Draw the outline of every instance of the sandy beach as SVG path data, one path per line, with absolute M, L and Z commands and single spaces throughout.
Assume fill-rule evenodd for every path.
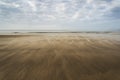
M 99 34 L 95 33 L 38 33 L 32 34 L 34 33 L 22 34 L 18 34 L 18 32 L 16 36 L 16 34 L 5 34 L 0 35 L 0 80 L 120 80 L 120 34 L 100 33 Z

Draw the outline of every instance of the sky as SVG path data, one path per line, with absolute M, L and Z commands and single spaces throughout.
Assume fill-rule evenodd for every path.
M 54 30 L 73 31 L 71 30 L 78 31 L 103 31 L 120 30 L 120 0 L 0 0 L 0 30 Z

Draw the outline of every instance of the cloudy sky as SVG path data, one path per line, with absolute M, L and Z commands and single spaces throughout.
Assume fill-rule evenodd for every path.
M 112 30 L 120 30 L 120 0 L 0 0 L 0 30 L 6 30 L 4 29 L 15 30 L 70 30 L 89 31 L 94 31 L 101 30 L 99 31 Z

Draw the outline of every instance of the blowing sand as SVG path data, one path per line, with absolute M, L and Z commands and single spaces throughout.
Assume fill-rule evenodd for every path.
M 94 34 L 70 33 L 39 33 L 41 34 L 33 35 L 0 35 L 0 80 L 120 80 L 120 35 L 116 34 L 98 34 L 92 33 Z

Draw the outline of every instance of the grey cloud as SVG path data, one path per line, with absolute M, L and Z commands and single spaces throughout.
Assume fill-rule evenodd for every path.
M 70 20 L 74 18 L 74 19 L 83 20 L 98 19 L 108 17 L 113 17 L 118 18 L 120 17 L 119 14 L 120 13 L 119 8 L 118 4 L 117 4 L 118 0 L 2 0 L 3 3 L 6 3 L 4 4 L 0 4 L 0 13 L 1 17 L 0 19 L 1 21 L 3 17 L 5 18 L 12 17 L 12 19 L 19 19 L 17 18 L 21 17 L 25 20 L 22 21 L 28 20 L 26 21 L 33 19 L 31 20 L 36 21 L 38 22 L 46 19 L 46 20 L 50 20 L 52 21 L 53 19 L 60 20 L 58 19 Z M 118 5 L 117 6 L 118 8 L 116 8 L 116 5 Z M 112 2 L 113 5 L 111 5 Z M 63 8 L 62 10 L 60 9 Z M 109 3 L 110 1 L 111 3 Z
M 110 14 L 108 15 L 111 19 L 112 18 L 120 19 L 120 7 L 116 7 L 112 9 Z

